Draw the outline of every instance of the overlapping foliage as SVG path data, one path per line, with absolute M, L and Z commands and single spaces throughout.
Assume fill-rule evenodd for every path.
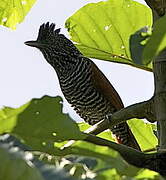
M 60 167 L 63 163 L 63 167 L 76 177 L 79 178 L 83 177 L 100 179 L 102 177 L 106 179 L 109 175 L 117 178 L 121 178 L 122 176 L 139 178 L 140 174 L 145 174 L 143 170 L 136 168 L 125 163 L 118 153 L 112 150 L 107 147 L 103 147 L 81 141 L 76 142 L 73 146 L 65 149 L 60 148 L 65 144 L 67 140 L 71 139 L 82 140 L 87 137 L 78 129 L 84 130 L 89 127 L 87 124 L 83 123 L 78 124 L 71 119 L 68 114 L 64 114 L 62 111 L 62 107 L 63 103 L 61 97 L 53 97 L 45 96 L 40 99 L 34 99 L 22 106 L 18 108 L 10 108 L 6 107 L 0 110 L 0 122 L 1 126 L 0 133 L 9 133 L 13 135 L 19 139 L 31 149 L 32 153 L 38 152 L 39 155 L 44 157 L 54 159 L 54 167 L 57 161 Z M 152 131 L 153 126 L 149 124 L 147 125 L 142 121 L 137 119 L 132 121 L 134 121 L 133 125 L 131 122 L 131 128 L 133 132 L 138 140 L 143 150 L 154 148 L 156 144 L 156 139 Z M 106 139 L 113 141 L 113 139 L 109 132 L 102 132 L 99 136 Z M 157 173 L 152 172 L 148 171 L 152 176 L 157 176 Z M 141 127 L 141 133 L 139 132 Z M 18 143 L 18 147 L 20 146 Z M 49 161 L 46 163 L 50 163 Z M 1 165 L 0 168 L 1 171 Z
M 130 0 L 110 0 L 96 3 L 92 3 L 88 4 L 80 9 L 74 14 L 66 21 L 66 27 L 67 27 L 72 39 L 83 54 L 88 57 L 126 64 L 130 64 L 130 65 L 151 71 L 152 66 L 151 62 L 145 65 L 143 64 L 142 57 L 142 53 L 144 49 L 145 39 L 149 36 L 150 30 L 152 23 L 152 19 L 151 10 L 147 7 L 137 2 Z
M 36 1 L 37 0 L 5 0 L 1 0 L 0 3 L 0 25 L 3 25 L 12 29 L 16 29 L 16 26 L 17 24 L 22 22 L 29 11 L 33 5 Z
M 77 179 L 93 179 L 102 180 L 113 179 L 117 180 L 124 179 L 162 179 L 159 175 L 152 171 L 136 168 L 125 163 L 119 154 L 115 151 L 106 147 L 99 146 L 82 141 L 86 136 L 80 130 L 84 130 L 89 127 L 84 123 L 77 124 L 71 119 L 69 115 L 62 112 L 63 103 L 61 97 L 53 97 L 45 96 L 40 99 L 34 99 L 17 109 L 6 107 L 0 110 L 0 134 L 8 133 L 14 135 L 6 139 L 6 135 L 1 137 L 0 142 L 0 160 L 4 162 L 0 167 L 0 180 L 8 177 L 9 180 L 17 179 L 21 177 L 25 179 L 42 179 L 50 180 L 56 178 L 66 180 L 74 178 Z M 128 64 L 145 70 L 152 71 L 152 59 L 166 46 L 165 37 L 165 16 L 156 22 L 153 34 L 151 31 L 152 21 L 152 17 L 150 9 L 139 3 L 129 0 L 110 0 L 102 2 L 87 4 L 66 20 L 66 25 L 73 41 L 85 56 L 121 63 Z M 0 24 L 15 29 L 17 23 L 20 23 L 33 5 L 36 0 L 14 1 L 4 0 L 0 2 Z M 154 148 L 157 144 L 157 140 L 153 133 L 154 125 L 145 123 L 143 120 L 135 119 L 128 122 L 143 151 Z M 64 149 L 60 148 L 70 139 L 79 140 L 73 146 Z M 103 132 L 98 136 L 113 141 L 112 136 L 107 132 Z M 19 173 L 15 168 L 15 162 L 20 168 Z M 10 140 L 13 136 L 18 138 Z M 27 152 L 30 158 L 31 159 L 27 159 Z M 25 144 L 26 148 L 21 147 Z

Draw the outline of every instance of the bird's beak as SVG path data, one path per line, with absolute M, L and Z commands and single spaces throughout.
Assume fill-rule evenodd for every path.
M 25 44 L 26 45 L 33 47 L 39 48 L 43 48 L 44 44 L 40 43 L 36 41 L 26 41 Z

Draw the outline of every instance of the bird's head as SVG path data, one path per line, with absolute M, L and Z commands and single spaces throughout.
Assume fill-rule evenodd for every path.
M 64 68 L 64 66 L 72 64 L 74 64 L 76 59 L 78 59 L 74 57 L 77 57 L 81 55 L 81 54 L 71 41 L 68 39 L 62 34 L 60 34 L 60 29 L 55 29 L 55 24 L 49 24 L 49 22 L 45 23 L 47 24 L 42 24 L 40 27 L 37 39 L 36 41 L 28 41 L 24 43 L 29 46 L 38 48 L 43 54 L 48 63 L 50 63 L 55 69 L 60 68 Z

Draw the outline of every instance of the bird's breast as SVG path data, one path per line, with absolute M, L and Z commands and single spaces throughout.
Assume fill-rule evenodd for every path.
M 109 113 L 110 111 L 110 103 L 104 97 L 94 86 L 92 80 L 92 75 L 91 68 L 90 66 L 86 66 L 83 63 L 82 67 L 75 68 L 77 69 L 77 70 L 70 73 L 65 77 L 59 79 L 62 92 L 67 100 L 72 106 L 77 113 L 86 121 L 90 124 L 94 124 L 99 121 L 103 119 L 104 119 L 105 115 Z

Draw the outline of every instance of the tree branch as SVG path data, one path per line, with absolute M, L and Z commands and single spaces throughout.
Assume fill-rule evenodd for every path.
M 143 119 L 146 118 L 149 122 L 153 123 L 157 120 L 156 119 L 154 111 L 154 100 L 152 97 L 150 100 L 134 104 L 120 110 L 111 115 L 108 115 L 108 118 L 110 122 L 111 127 L 112 125 L 113 127 L 115 122 L 116 123 L 115 126 L 118 123 L 120 123 L 133 118 Z
M 165 87 L 166 83 L 166 50 L 164 50 L 155 58 L 154 65 L 154 71 L 155 89 L 155 93 L 154 98 L 156 115 L 158 123 L 159 145 L 159 150 L 161 151 L 165 150 L 166 152 L 166 85 Z
M 131 105 L 116 112 L 113 114 L 109 115 L 108 114 L 106 119 L 92 126 L 92 127 L 85 131 L 86 133 L 90 133 L 96 135 L 102 132 L 107 129 L 112 127 L 118 124 L 126 121 L 133 118 L 143 119 L 145 118 L 150 122 L 152 123 L 156 121 L 156 117 L 154 113 L 154 100 L 152 97 L 150 100 L 143 102 L 138 103 L 133 105 Z
M 130 164 L 140 168 L 147 168 L 151 170 L 153 170 L 159 173 L 163 176 L 166 176 L 166 152 L 149 154 L 146 154 L 124 145 L 115 143 L 101 138 L 90 134 L 87 134 L 87 138 L 83 141 L 86 141 L 97 145 L 106 146 L 115 150 L 119 152 L 119 153 L 123 158 L 124 160 Z

